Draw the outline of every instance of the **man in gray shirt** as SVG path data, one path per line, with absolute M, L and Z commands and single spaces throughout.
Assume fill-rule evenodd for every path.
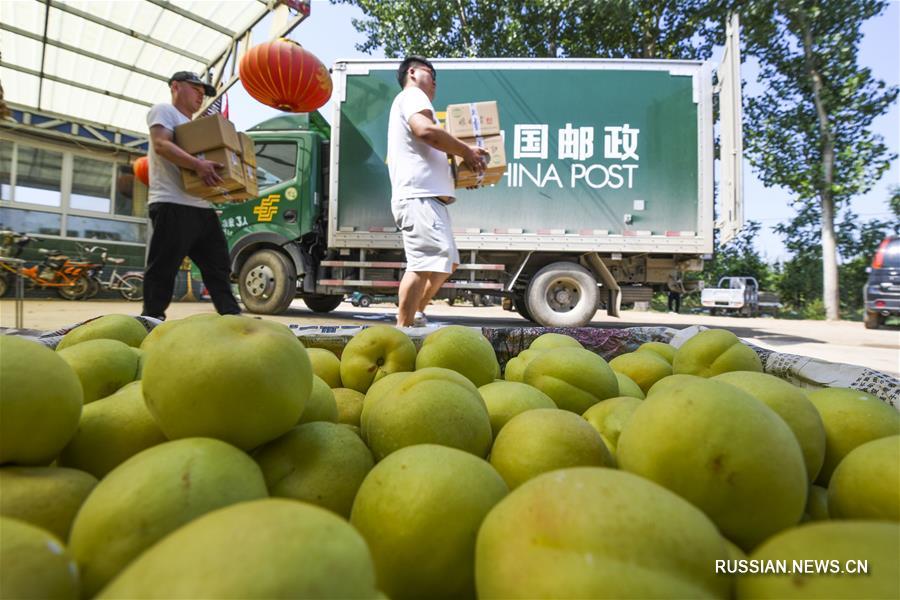
M 197 74 L 182 71 L 174 74 L 169 80 L 172 102 L 155 104 L 148 113 L 147 122 L 150 131 L 148 211 L 152 225 L 144 283 L 143 315 L 163 319 L 172 297 L 176 277 L 184 257 L 188 256 L 198 267 L 218 314 L 240 314 L 241 310 L 231 290 L 230 277 L 230 259 L 226 241 L 217 216 L 210 202 L 187 194 L 183 188 L 180 167 L 193 170 L 210 186 L 222 182 L 215 169 L 223 165 L 189 155 L 174 143 L 174 128 L 189 121 L 201 107 L 204 95 L 215 96 L 215 89 L 201 80 Z

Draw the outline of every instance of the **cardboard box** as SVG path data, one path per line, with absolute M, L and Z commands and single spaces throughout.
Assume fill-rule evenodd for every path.
M 448 105 L 446 112 L 446 128 L 448 132 L 457 137 L 464 138 L 485 137 L 500 134 L 499 114 L 496 101 L 480 102 Z
M 216 170 L 223 181 L 213 187 L 207 186 L 194 171 L 187 169 L 181 169 L 182 179 L 186 192 L 191 195 L 205 198 L 225 192 L 243 190 L 245 183 L 244 164 L 236 151 L 230 148 L 217 148 L 193 154 L 198 158 L 214 161 L 224 165 Z
M 222 203 L 235 202 L 241 202 L 257 198 L 259 196 L 246 191 L 234 191 L 232 192 L 225 192 L 205 199 L 216 204 Z
M 215 114 L 200 118 L 176 127 L 174 133 L 176 144 L 190 154 L 194 154 L 218 148 L 226 147 L 240 153 L 242 149 L 240 139 L 232 123 L 219 114 Z
M 238 135 L 241 145 L 241 155 L 244 163 L 251 166 L 256 167 L 257 165 L 255 154 L 254 144 L 252 138 L 243 132 L 239 132 Z
M 491 155 L 484 173 L 481 178 L 468 168 L 461 157 L 453 156 L 451 162 L 456 188 L 463 188 L 481 185 L 490 185 L 499 182 L 505 175 L 507 164 L 505 153 L 504 138 L 501 134 L 482 138 L 480 140 L 463 138 L 462 141 L 471 145 L 480 145 Z
M 258 184 L 256 166 L 245 163 L 243 164 L 244 170 L 244 182 L 246 191 L 254 197 L 258 195 L 259 191 Z

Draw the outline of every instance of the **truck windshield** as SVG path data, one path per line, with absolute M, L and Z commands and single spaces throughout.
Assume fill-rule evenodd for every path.
M 275 142 L 256 140 L 255 147 L 257 166 L 257 177 L 260 188 L 266 188 L 293 179 L 296 172 L 297 146 L 295 142 Z

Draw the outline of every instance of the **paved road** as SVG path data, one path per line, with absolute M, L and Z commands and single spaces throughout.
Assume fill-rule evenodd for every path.
M 861 323 L 790 320 L 778 320 L 770 318 L 744 318 L 632 311 L 624 311 L 619 319 L 610 318 L 601 310 L 589 326 L 618 328 L 641 326 L 662 326 L 680 329 L 693 325 L 702 325 L 727 329 L 759 346 L 783 352 L 819 358 L 827 361 L 863 365 L 900 377 L 900 327 L 867 331 Z M 137 315 L 140 311 L 140 304 L 121 301 L 102 301 L 70 302 L 62 300 L 27 300 L 25 306 L 25 326 L 30 329 L 51 330 L 95 316 L 113 313 Z M 287 323 L 328 324 L 394 323 L 396 307 L 392 305 L 380 305 L 360 309 L 344 302 L 335 312 L 323 315 L 310 312 L 301 301 L 295 301 L 285 315 L 265 318 Z M 498 307 L 480 307 L 450 306 L 438 301 L 428 311 L 431 322 L 477 326 L 504 327 L 522 327 L 529 323 L 515 313 L 504 311 Z M 168 312 L 170 318 L 180 318 L 200 312 L 210 312 L 214 309 L 210 303 L 173 303 Z M 5 299 L 0 302 L 0 326 L 12 327 L 14 317 L 12 300 Z

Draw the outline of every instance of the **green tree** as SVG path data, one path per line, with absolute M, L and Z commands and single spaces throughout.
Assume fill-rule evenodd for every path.
M 891 195 L 889 199 L 889 207 L 894 217 L 894 233 L 900 233 L 900 185 L 894 185 L 889 188 L 889 192 Z
M 702 278 L 708 286 L 715 286 L 722 276 L 751 276 L 757 279 L 762 289 L 769 287 L 773 282 L 773 268 L 763 260 L 756 248 L 755 241 L 758 237 L 761 226 L 759 222 L 750 220 L 746 222 L 737 235 L 726 244 L 719 246 L 717 240 L 717 251 L 713 259 L 705 264 Z
M 822 247 L 819 242 L 821 234 L 821 221 L 813 206 L 805 206 L 792 221 L 778 225 L 772 228 L 784 238 L 785 247 L 794 255 L 777 269 L 776 288 L 784 302 L 799 311 L 803 311 L 805 305 L 816 304 L 822 300 Z M 863 223 L 857 214 L 847 208 L 835 228 L 835 238 L 840 262 L 838 269 L 840 288 L 840 305 L 843 311 L 859 313 L 862 307 L 862 288 L 867 278 L 866 269 L 870 264 L 877 247 L 884 237 L 900 228 L 900 214 L 890 222 L 874 219 Z
M 395 58 L 414 53 L 432 57 L 583 57 L 707 59 L 711 54 L 714 43 L 721 34 L 725 8 L 719 4 L 701 0 L 420 0 L 414 3 L 378 0 L 331 0 L 358 6 L 365 15 L 365 19 L 354 19 L 353 26 L 366 36 L 366 41 L 357 46 L 360 51 L 369 53 L 378 48 L 382 48 L 386 56 Z
M 793 249 L 801 269 L 809 268 L 816 252 L 820 253 L 822 266 L 822 295 L 828 319 L 838 319 L 840 304 L 836 215 L 857 195 L 865 193 L 877 182 L 896 155 L 888 150 L 881 137 L 870 130 L 873 119 L 887 111 L 899 90 L 873 78 L 870 70 L 859 66 L 857 60 L 861 23 L 885 10 L 885 2 L 874 0 L 750 0 L 739 2 L 744 24 L 744 39 L 749 53 L 758 58 L 766 91 L 746 101 L 745 144 L 748 158 L 766 186 L 783 186 L 795 193 L 798 216 L 790 226 L 800 224 L 803 235 L 796 237 Z M 817 236 L 810 228 L 818 217 Z

